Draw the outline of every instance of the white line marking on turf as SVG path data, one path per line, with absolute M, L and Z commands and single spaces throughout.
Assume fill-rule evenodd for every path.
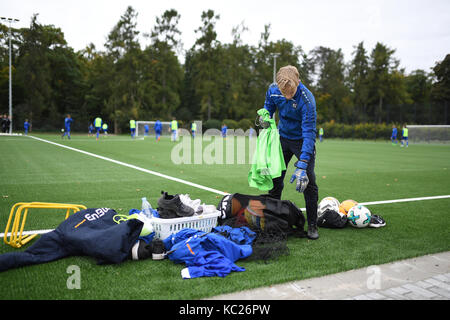
M 411 198 L 401 199 L 391 200 L 379 201 L 360 203 L 362 205 L 371 205 L 386 204 L 393 203 L 408 202 L 419 201 L 430 200 L 443 199 L 450 198 L 450 195 L 443 195 L 439 196 L 421 197 L 415 198 Z M 53 231 L 53 229 L 49 229 L 45 230 L 24 231 L 23 234 L 41 234 Z M 4 237 L 4 233 L 0 233 L 0 238 Z M 305 208 L 301 208 L 302 212 L 303 211 L 307 210 Z M 9 232 L 7 236 L 11 236 Z
M 440 196 L 435 196 L 425 197 L 411 198 L 392 200 L 378 201 L 370 202 L 360 203 L 358 204 L 365 205 L 371 205 L 384 204 L 391 203 L 408 202 L 415 201 L 430 200 L 441 199 L 450 198 L 450 195 L 444 195 Z
M 127 167 L 143 172 L 164 178 L 170 180 L 188 185 L 194 187 L 222 195 L 226 195 L 229 194 L 218 190 L 194 183 L 181 179 L 170 176 L 154 171 L 146 169 L 129 164 L 116 160 L 85 151 L 64 145 L 43 139 L 36 137 L 32 136 L 28 136 L 28 137 L 44 142 L 58 146 L 87 155 L 118 164 Z

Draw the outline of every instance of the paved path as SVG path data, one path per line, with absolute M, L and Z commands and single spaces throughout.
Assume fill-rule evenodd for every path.
M 450 251 L 374 266 L 316 278 L 296 281 L 272 286 L 217 296 L 209 299 L 234 300 L 338 300 L 342 299 L 351 300 L 450 300 Z

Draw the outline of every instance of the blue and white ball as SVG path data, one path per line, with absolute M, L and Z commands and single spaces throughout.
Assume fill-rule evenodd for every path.
M 364 228 L 368 226 L 370 222 L 371 218 L 371 214 L 370 210 L 366 207 L 362 205 L 356 205 L 351 208 L 348 212 L 347 217 L 348 222 L 352 227 L 359 228 Z

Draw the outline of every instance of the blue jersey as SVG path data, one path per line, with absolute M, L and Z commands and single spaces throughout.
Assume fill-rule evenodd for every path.
M 225 136 L 227 132 L 227 126 L 223 126 L 221 132 L 222 130 L 222 135 Z
M 27 130 L 28 130 L 30 126 L 29 122 L 24 122 L 24 129 Z
M 155 123 L 154 129 L 156 133 L 157 131 L 159 134 L 162 130 L 162 125 L 160 121 L 158 119 Z
M 70 128 L 73 121 L 73 119 L 71 118 L 66 117 L 64 121 L 65 125 L 66 131 L 70 131 Z
M 392 137 L 396 137 L 397 135 L 397 128 L 393 128 L 392 133 Z
M 283 96 L 277 85 L 273 82 L 269 87 L 266 93 L 264 108 L 270 112 L 271 118 L 274 112 L 278 109 L 280 118 L 278 126 L 280 136 L 287 139 L 294 140 L 303 140 L 300 160 L 310 160 L 314 152 L 315 142 L 317 133 L 316 126 L 316 121 L 317 117 L 316 110 L 316 103 L 313 95 L 301 82 L 293 98 L 288 100 Z

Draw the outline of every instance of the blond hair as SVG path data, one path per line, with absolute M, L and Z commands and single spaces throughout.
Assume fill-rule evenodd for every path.
M 283 95 L 285 95 L 291 91 L 297 88 L 297 87 L 299 83 L 299 73 L 296 67 L 291 65 L 286 65 L 288 66 L 281 67 L 277 73 L 276 78 L 276 80 L 278 87 Z

